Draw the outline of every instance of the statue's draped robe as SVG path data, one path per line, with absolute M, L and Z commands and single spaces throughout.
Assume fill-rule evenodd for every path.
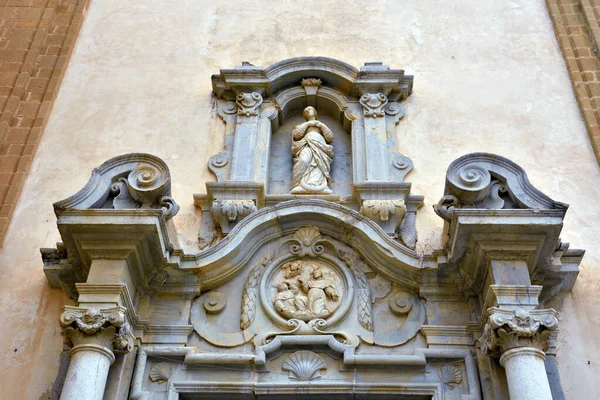
M 333 150 L 333 146 L 327 144 L 333 140 L 333 135 L 330 129 L 320 121 L 314 120 L 305 122 L 295 127 L 292 133 L 293 137 L 292 152 L 294 159 L 292 182 L 292 190 L 299 186 L 308 192 L 320 192 L 327 188 L 330 178 L 330 167 L 334 157 Z

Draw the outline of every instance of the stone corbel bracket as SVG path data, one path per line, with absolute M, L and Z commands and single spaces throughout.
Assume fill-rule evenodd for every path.
M 561 244 L 559 237 L 568 205 L 553 200 L 538 190 L 530 183 L 524 170 L 512 161 L 500 156 L 484 153 L 473 153 L 461 157 L 453 162 L 447 170 L 445 194 L 434 208 L 435 212 L 446 221 L 447 242 L 446 246 L 448 262 L 458 266 L 465 283 L 465 288 L 479 293 L 483 290 L 490 260 L 511 260 L 525 262 L 532 282 L 543 286 L 547 298 L 560 290 L 570 290 L 574 283 L 583 254 L 583 250 L 573 250 Z
M 228 235 L 235 226 L 246 217 L 265 205 L 264 185 L 255 182 L 239 181 L 225 181 L 223 182 L 210 182 L 206 184 L 208 194 L 195 194 L 194 199 L 196 207 L 200 208 L 202 213 L 202 223 L 199 234 L 200 247 L 204 248 L 215 244 L 224 237 Z
M 360 212 L 377 223 L 385 232 L 394 237 L 398 237 L 403 244 L 409 248 L 414 249 L 417 241 L 416 220 L 416 212 L 423 204 L 423 196 L 411 195 L 410 190 L 411 184 L 403 182 L 367 182 L 355 185 L 356 196 L 361 207 Z

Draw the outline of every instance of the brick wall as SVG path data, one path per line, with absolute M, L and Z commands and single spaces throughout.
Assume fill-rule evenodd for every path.
M 561 48 L 579 105 L 583 115 L 594 151 L 600 163 L 600 65 L 598 57 L 598 45 L 600 41 L 600 0 L 546 0 L 557 38 Z
M 13 212 L 38 145 L 71 54 L 88 5 L 90 0 L 0 0 L 1 33 L 0 46 L 0 120 L 0 247 L 3 241 Z

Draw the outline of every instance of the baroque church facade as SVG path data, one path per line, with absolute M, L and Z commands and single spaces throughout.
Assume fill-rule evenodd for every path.
M 595 201 L 600 200 L 600 170 L 595 153 L 595 70 L 585 57 L 595 60 L 594 4 L 527 2 L 446 5 L 434 16 L 426 3 L 338 5 L 270 3 L 195 4 L 134 1 L 125 8 L 115 2 L 75 0 L 4 6 L 7 43 L 29 23 L 35 28 L 4 109 L 6 157 L 19 150 L 10 180 L 23 179 L 8 216 L 0 258 L 3 309 L 7 310 L 2 342 L 0 391 L 6 398 L 57 399 L 503 399 L 596 399 L 598 306 L 599 281 Z M 30 165 L 20 170 L 26 147 L 14 147 L 13 136 L 24 131 L 33 144 Z M 37 99 L 32 87 L 49 73 L 41 94 L 35 120 L 22 116 Z M 40 65 L 54 59 L 49 72 Z M 29 82 L 18 92 L 21 77 Z

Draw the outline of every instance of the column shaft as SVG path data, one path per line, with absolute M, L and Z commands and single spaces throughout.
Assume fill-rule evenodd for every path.
M 542 351 L 531 347 L 518 347 L 506 351 L 500 358 L 500 363 L 505 369 L 509 388 L 510 400 L 552 400 L 551 392 L 544 364 L 545 355 Z
M 92 400 L 102 400 L 107 380 L 109 369 L 115 358 L 113 354 L 109 349 L 98 345 L 87 344 L 76 346 L 70 352 L 71 359 L 60 400 L 77 400 L 81 399 Z

